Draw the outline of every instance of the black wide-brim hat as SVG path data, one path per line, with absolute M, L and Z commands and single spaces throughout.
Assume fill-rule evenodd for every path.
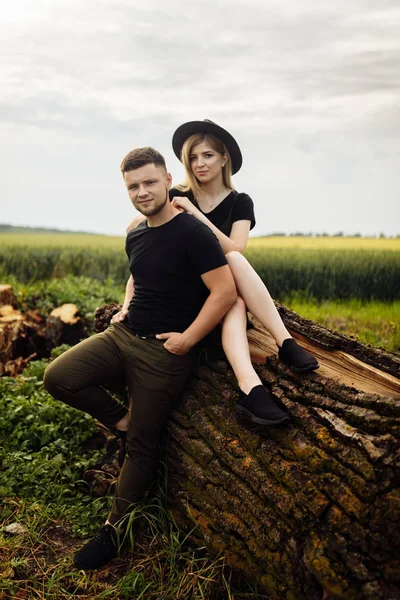
M 172 143 L 173 149 L 175 154 L 181 162 L 181 152 L 185 141 L 193 134 L 202 133 L 211 134 L 220 139 L 226 147 L 230 155 L 232 166 L 232 174 L 236 173 L 240 170 L 243 161 L 241 152 L 239 146 L 236 141 L 230 133 L 215 123 L 205 118 L 203 121 L 193 121 L 185 123 L 178 127 L 173 136 Z

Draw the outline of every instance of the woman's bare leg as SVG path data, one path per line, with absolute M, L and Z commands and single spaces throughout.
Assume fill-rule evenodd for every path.
M 262 384 L 252 365 L 250 356 L 246 330 L 246 306 L 242 298 L 238 297 L 236 302 L 224 318 L 222 329 L 222 342 L 225 353 L 236 375 L 241 392 L 236 406 L 237 413 L 242 417 L 254 423 L 267 426 L 284 424 L 289 421 L 288 415 L 274 401 L 267 390 Z
M 228 360 L 237 378 L 240 389 L 247 395 L 254 386 L 261 385 L 261 381 L 253 368 L 251 361 L 247 336 L 246 331 L 246 306 L 242 298 L 239 296 L 236 302 L 226 315 L 223 321 L 222 330 L 222 344 Z
M 278 357 L 295 372 L 302 373 L 313 371 L 319 367 L 318 362 L 315 357 L 299 345 L 292 337 L 285 326 L 264 283 L 245 258 L 238 252 L 230 252 L 226 256 L 234 278 L 239 293 L 250 311 L 266 328 L 275 340 L 279 348 Z
M 233 251 L 226 255 L 230 267 L 235 280 L 238 291 L 245 303 L 248 309 L 266 328 L 275 340 L 278 346 L 281 347 L 284 340 L 292 337 L 286 328 L 282 320 L 266 287 L 259 276 L 246 259 L 239 252 Z

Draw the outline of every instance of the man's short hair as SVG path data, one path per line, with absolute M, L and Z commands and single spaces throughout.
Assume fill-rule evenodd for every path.
M 137 148 L 129 152 L 122 161 L 120 167 L 122 175 L 128 171 L 135 170 L 148 164 L 153 164 L 156 166 L 160 166 L 167 170 L 165 160 L 163 156 L 158 151 L 151 147 L 144 147 L 142 148 Z

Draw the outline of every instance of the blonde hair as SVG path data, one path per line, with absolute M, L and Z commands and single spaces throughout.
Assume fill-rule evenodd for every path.
M 180 191 L 192 191 L 195 198 L 201 191 L 201 186 L 192 171 L 190 157 L 194 146 L 204 141 L 209 142 L 211 147 L 217 152 L 222 155 L 226 155 L 227 160 L 222 169 L 223 184 L 230 190 L 234 190 L 232 179 L 232 162 L 228 150 L 221 140 L 212 134 L 204 133 L 198 133 L 192 135 L 186 139 L 183 145 L 181 153 L 181 161 L 185 167 L 186 175 L 184 182 L 176 186 Z

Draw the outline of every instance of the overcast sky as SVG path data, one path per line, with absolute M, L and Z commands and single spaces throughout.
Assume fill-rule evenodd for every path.
M 210 118 L 226 128 L 236 137 L 244 156 L 243 168 L 234 180 L 236 188 L 253 196 L 257 220 L 255 235 L 274 232 L 335 232 L 396 235 L 400 233 L 400 4 L 398 0 L 331 0 L 328 4 L 317 0 L 205 0 L 198 2 L 171 0 L 11 0 L 2 3 L 0 29 L 0 222 L 121 234 L 134 214 L 118 170 L 121 159 L 132 147 L 153 145 L 165 155 L 176 184 L 184 173 L 171 148 L 172 133 L 183 121 Z

